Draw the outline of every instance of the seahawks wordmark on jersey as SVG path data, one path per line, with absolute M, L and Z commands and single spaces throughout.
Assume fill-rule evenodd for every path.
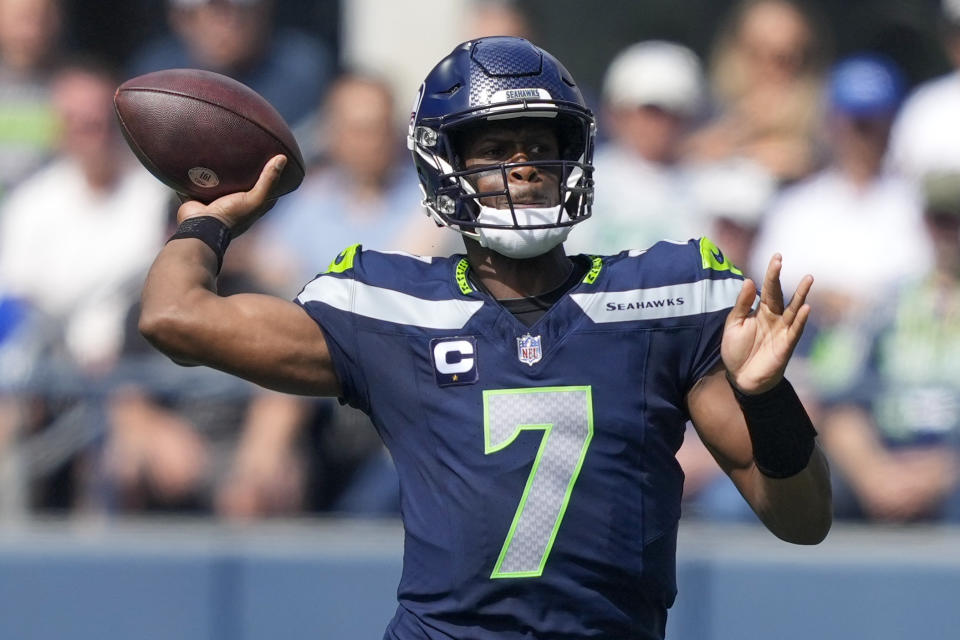
M 464 257 L 433 259 L 348 248 L 325 273 L 307 285 L 297 300 L 324 330 L 346 402 L 368 413 L 393 456 L 400 479 L 405 539 L 404 567 L 398 594 L 400 605 L 384 637 L 403 640 L 510 639 L 545 637 L 663 638 L 667 610 L 675 596 L 675 546 L 683 475 L 675 458 L 687 418 L 684 396 L 717 363 L 724 320 L 742 285 L 742 276 L 707 239 L 681 244 L 662 242 L 645 251 L 593 258 L 591 270 L 536 323 L 526 327 L 488 295 L 471 286 Z

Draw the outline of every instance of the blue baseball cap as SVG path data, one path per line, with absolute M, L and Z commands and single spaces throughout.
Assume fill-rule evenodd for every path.
M 897 110 L 904 96 L 905 88 L 904 77 L 898 66 L 888 58 L 875 54 L 861 54 L 846 58 L 835 65 L 831 71 L 828 82 L 828 94 L 831 108 L 836 112 L 853 117 L 867 117 L 890 116 Z

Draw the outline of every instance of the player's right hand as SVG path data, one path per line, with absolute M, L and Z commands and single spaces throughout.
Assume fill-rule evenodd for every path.
M 277 155 L 269 160 L 262 170 L 256 183 L 251 190 L 226 195 L 206 205 L 198 201 L 188 200 L 179 207 L 177 218 L 178 224 L 190 218 L 205 216 L 211 216 L 218 219 L 230 228 L 234 237 L 240 235 L 263 215 L 272 208 L 276 201 L 267 199 L 272 187 L 279 178 L 287 161 L 286 155 Z

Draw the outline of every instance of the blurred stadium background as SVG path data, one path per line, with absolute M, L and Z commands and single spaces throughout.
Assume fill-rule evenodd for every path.
M 335 404 L 274 397 L 210 371 L 173 368 L 139 345 L 131 324 L 147 255 L 162 242 L 173 206 L 169 194 L 133 184 L 134 201 L 154 205 L 153 222 L 130 227 L 143 248 L 120 273 L 108 260 L 109 286 L 83 261 L 84 251 L 113 255 L 112 245 L 67 250 L 77 237 L 48 226 L 43 247 L 14 265 L 12 243 L 41 234 L 35 226 L 15 223 L 33 177 L 66 158 L 95 173 L 103 153 L 69 117 L 96 125 L 96 89 L 65 82 L 62 68 L 72 62 L 119 80 L 152 66 L 203 60 L 186 41 L 208 37 L 203 24 L 226 33 L 223 50 L 231 50 L 230 25 L 190 22 L 206 0 L 0 0 L 0 253 L 0 323 L 0 639 L 231 639 L 378 638 L 393 611 L 402 540 L 389 464 L 368 424 Z M 690 488 L 680 537 L 677 604 L 672 611 L 667 634 L 672 640 L 960 639 L 960 365 L 942 364 L 930 354 L 960 354 L 960 311 L 951 307 L 934 341 L 918 339 L 896 366 L 937 369 L 939 377 L 912 396 L 925 421 L 913 441 L 886 434 L 879 440 L 892 451 L 875 466 L 853 445 L 851 407 L 867 407 L 874 422 L 886 424 L 877 398 L 862 398 L 863 387 L 912 383 L 864 374 L 878 306 L 893 306 L 894 281 L 861 280 L 863 299 L 847 296 L 841 281 L 791 373 L 817 417 L 838 470 L 838 520 L 826 542 L 815 548 L 792 548 L 764 532 L 696 449 L 681 453 Z M 720 152 L 711 125 L 725 122 L 718 60 L 738 2 L 731 0 L 483 1 L 461 0 L 211 0 L 218 7 L 268 7 L 267 33 L 297 46 L 272 56 L 253 49 L 221 67 L 271 97 L 295 127 L 316 174 L 269 227 L 233 247 L 225 271 L 233 290 L 265 290 L 289 297 L 347 243 L 427 252 L 456 250 L 415 211 L 416 188 L 391 169 L 410 162 L 401 147 L 409 101 L 429 67 L 461 40 L 493 24 L 518 28 L 566 63 L 599 114 L 601 136 L 613 147 L 621 130 L 605 121 L 615 88 L 604 82 L 616 54 L 638 41 L 665 40 L 687 46 L 702 63 L 704 98 L 687 131 L 691 145 L 671 151 L 705 164 L 750 151 Z M 832 64 L 854 54 L 880 55 L 898 68 L 904 87 L 874 99 L 892 119 L 903 96 L 960 65 L 949 44 L 960 21 L 960 2 L 933 0 L 810 0 L 804 58 L 773 63 L 810 67 L 813 90 L 773 92 L 785 101 L 800 95 L 819 114 L 802 151 L 785 158 L 756 151 L 763 176 L 736 190 L 745 169 L 720 192 L 704 179 L 710 204 L 698 203 L 704 232 L 723 233 L 723 220 L 762 229 L 787 191 L 832 166 L 846 167 L 829 117 L 834 111 L 862 124 L 858 93 L 828 74 Z M 960 150 L 916 169 L 887 159 L 884 136 L 874 174 L 900 173 L 918 195 L 909 215 L 960 213 L 960 178 L 945 181 L 947 191 L 926 189 L 929 170 L 960 176 Z M 940 262 L 936 249 L 893 230 L 897 248 L 922 275 Z M 886 479 L 886 493 L 917 491 L 894 506 L 862 488 Z M 336 97 L 348 105 L 386 105 L 366 120 L 352 122 Z M 674 96 L 652 89 L 643 104 L 669 114 Z M 864 220 L 843 243 L 876 249 Z M 43 204 L 69 215 L 79 196 L 67 191 Z M 960 140 L 960 126 L 953 115 L 933 137 Z M 345 195 L 328 190 L 348 174 L 356 188 Z M 17 49 L 40 48 L 29 63 L 17 63 Z M 348 208 L 356 204 L 378 212 L 371 221 Z M 84 289 L 74 271 L 91 272 L 94 284 Z M 92 112 L 70 110 L 90 98 Z M 728 245 L 745 236 L 736 225 Z M 840 226 L 813 231 L 839 235 Z M 29 293 L 49 289 L 48 300 Z M 824 270 L 845 271 L 827 260 Z

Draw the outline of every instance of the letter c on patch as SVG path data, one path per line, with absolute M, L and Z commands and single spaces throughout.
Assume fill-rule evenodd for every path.
M 433 352 L 435 367 L 440 374 L 453 374 L 466 373 L 474 367 L 474 358 L 469 356 L 473 356 L 474 348 L 470 341 L 464 340 L 438 342 L 434 346 Z

